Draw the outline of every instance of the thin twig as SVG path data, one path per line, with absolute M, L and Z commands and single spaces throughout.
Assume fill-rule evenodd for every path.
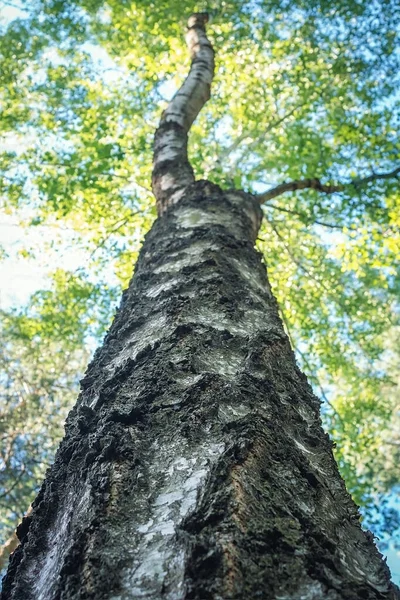
M 267 206 L 268 208 L 270 207 L 279 211 L 285 212 L 291 214 L 296 215 L 308 220 L 314 224 L 316 224 L 330 228 L 338 229 L 342 230 L 344 226 L 324 222 L 319 220 L 312 220 L 304 213 L 292 210 L 269 203 Z M 351 228 L 351 224 L 350 226 L 349 228 Z

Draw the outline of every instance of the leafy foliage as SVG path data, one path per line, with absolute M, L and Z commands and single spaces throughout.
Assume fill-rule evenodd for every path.
M 60 424 L 73 400 L 78 375 L 86 359 L 81 348 L 99 337 L 109 321 L 119 289 L 127 284 L 143 236 L 156 215 L 150 189 L 152 138 L 162 110 L 187 71 L 189 61 L 181 34 L 191 11 L 208 9 L 214 18 L 208 32 L 218 55 L 212 97 L 191 130 L 189 151 L 196 174 L 220 184 L 256 193 L 288 180 L 319 177 L 324 183 L 347 183 L 377 172 L 388 172 L 399 166 L 399 50 L 400 8 L 395 0 L 354 1 L 262 0 L 212 2 L 207 7 L 189 2 L 134 0 L 35 0 L 6 26 L 0 38 L 3 118 L 0 125 L 4 151 L 0 155 L 3 209 L 22 218 L 30 228 L 61 223 L 75 232 L 74 245 L 86 253 L 87 262 L 75 275 L 58 269 L 51 289 L 36 293 L 28 307 L 4 316 L 3 433 L 11 450 L 3 475 L 5 495 L 19 509 L 7 507 L 2 524 L 4 532 L 13 526 L 24 510 L 61 433 Z M 385 356 L 400 356 L 390 338 L 398 320 L 399 275 L 394 268 L 400 257 L 400 212 L 398 179 L 386 179 L 345 187 L 344 191 L 329 196 L 310 189 L 283 195 L 264 205 L 265 217 L 259 240 L 285 323 L 302 364 L 324 401 L 323 417 L 338 445 L 337 456 L 348 486 L 378 533 L 391 530 L 384 518 L 374 524 L 378 499 L 398 484 L 398 448 L 393 430 L 398 415 L 391 368 L 386 367 Z

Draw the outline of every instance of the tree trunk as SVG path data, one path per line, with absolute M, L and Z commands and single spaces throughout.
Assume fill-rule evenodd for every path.
M 146 238 L 133 278 L 102 348 L 98 350 L 82 382 L 82 392 L 68 419 L 65 436 L 31 513 L 17 529 L 21 545 L 13 554 L 3 590 L 3 600 L 123 600 L 127 599 L 204 600 L 208 599 L 341 600 L 400 599 L 399 591 L 390 581 L 389 571 L 374 545 L 372 535 L 361 530 L 358 511 L 347 492 L 335 464 L 329 439 L 321 427 L 318 401 L 296 363 L 267 280 L 266 268 L 254 246 L 262 216 L 257 199 L 240 191 L 224 191 L 208 181 L 192 182 L 183 146 L 174 135 L 185 141 L 189 126 L 168 122 L 157 139 L 155 185 L 160 215 Z M 186 167 L 182 187 L 174 156 L 164 152 L 171 139 Z M 170 193 L 162 181 L 172 182 Z
M 389 573 L 370 536 L 361 530 L 357 510 L 346 491 L 331 453 L 331 444 L 319 421 L 319 403 L 299 369 L 280 321 L 261 258 L 253 247 L 261 217 L 259 205 L 251 196 L 236 191 L 224 192 L 209 182 L 200 181 L 190 185 L 182 199 L 157 220 L 147 237 L 129 290 L 101 350 L 96 355 L 82 383 L 82 393 L 68 420 L 66 434 L 52 469 L 34 505 L 33 518 L 26 519 L 18 532 L 22 543 L 14 555 L 4 586 L 4 599 L 151 599 L 261 598 L 282 599 L 374 599 L 399 597 L 389 582 Z

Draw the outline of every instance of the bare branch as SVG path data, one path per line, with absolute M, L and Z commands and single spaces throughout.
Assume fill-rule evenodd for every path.
M 14 481 L 11 485 L 11 487 L 7 489 L 1 494 L 0 493 L 0 498 L 6 497 L 10 495 L 10 494 L 15 488 L 19 484 L 22 477 L 26 472 L 25 467 L 22 467 L 20 471 Z
M 210 88 L 214 71 L 214 54 L 213 49 L 206 35 L 205 27 L 209 16 L 205 13 L 195 13 L 189 19 L 186 40 L 192 59 L 190 71 L 185 81 L 173 98 L 164 112 L 155 135 L 153 165 L 152 186 L 157 202 L 157 207 L 160 215 L 169 205 L 176 203 L 182 195 L 186 187 L 194 181 L 193 170 L 188 160 L 187 149 L 188 132 L 200 111 L 210 96 Z
M 247 151 L 265 138 L 266 134 L 276 128 L 303 106 L 305 104 L 298 104 L 278 119 L 269 123 L 266 128 L 264 128 L 262 132 L 256 129 L 243 131 L 232 143 L 232 144 L 221 152 L 217 160 L 217 164 L 222 165 L 224 161 L 232 152 L 238 148 L 245 139 L 251 138 L 255 135 L 258 136 L 251 140 L 250 143 L 246 146 L 245 151 Z
M 307 189 L 314 189 L 329 194 L 342 191 L 344 186 L 340 185 L 338 186 L 322 185 L 319 179 L 315 178 L 316 179 L 309 179 L 292 181 L 283 183 L 257 196 L 261 204 L 270 200 L 286 192 Z
M 326 194 L 330 194 L 343 191 L 347 187 L 351 186 L 358 188 L 363 186 L 373 181 L 394 178 L 400 174 L 400 166 L 390 172 L 382 173 L 374 173 L 364 178 L 355 179 L 346 184 L 330 185 L 325 185 L 317 178 L 291 181 L 283 183 L 257 196 L 261 204 L 270 200 L 286 192 L 307 189 L 314 189 Z
M 112 235 L 120 230 L 123 226 L 127 224 L 132 217 L 138 213 L 132 213 L 123 219 L 116 222 L 112 228 L 108 231 L 106 235 L 101 238 L 96 247 L 91 253 L 89 258 L 92 259 L 97 252 L 102 248 L 103 248 Z

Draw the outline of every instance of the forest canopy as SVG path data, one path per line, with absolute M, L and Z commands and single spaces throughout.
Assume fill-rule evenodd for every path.
M 153 136 L 163 110 L 187 73 L 189 62 L 182 33 L 190 12 L 207 9 L 211 17 L 208 33 L 216 52 L 216 71 L 211 98 L 190 131 L 189 154 L 197 178 L 206 178 L 226 189 L 233 187 L 264 196 L 264 219 L 257 245 L 263 254 L 284 324 L 299 362 L 322 401 L 323 422 L 336 444 L 336 456 L 348 489 L 362 509 L 366 525 L 385 542 L 398 540 L 400 522 L 396 506 L 399 483 L 399 293 L 400 223 L 399 62 L 400 6 L 396 0 L 359 1 L 263 0 L 198 3 L 165 1 L 35 0 L 28 3 L 2 2 L 0 47 L 1 72 L 0 175 L 2 220 L 19 224 L 21 234 L 18 246 L 2 244 L 0 255 L 5 266 L 26 260 L 27 267 L 44 256 L 52 256 L 46 280 L 26 302 L 1 305 L 0 429 L 1 433 L 0 536 L 4 544 L 30 505 L 60 439 L 65 416 L 73 404 L 89 356 L 108 328 L 122 289 L 127 287 L 143 237 L 157 214 L 150 186 Z M 24 232 L 37 232 L 35 244 L 25 243 Z M 65 258 L 70 254 L 81 259 L 77 265 Z

